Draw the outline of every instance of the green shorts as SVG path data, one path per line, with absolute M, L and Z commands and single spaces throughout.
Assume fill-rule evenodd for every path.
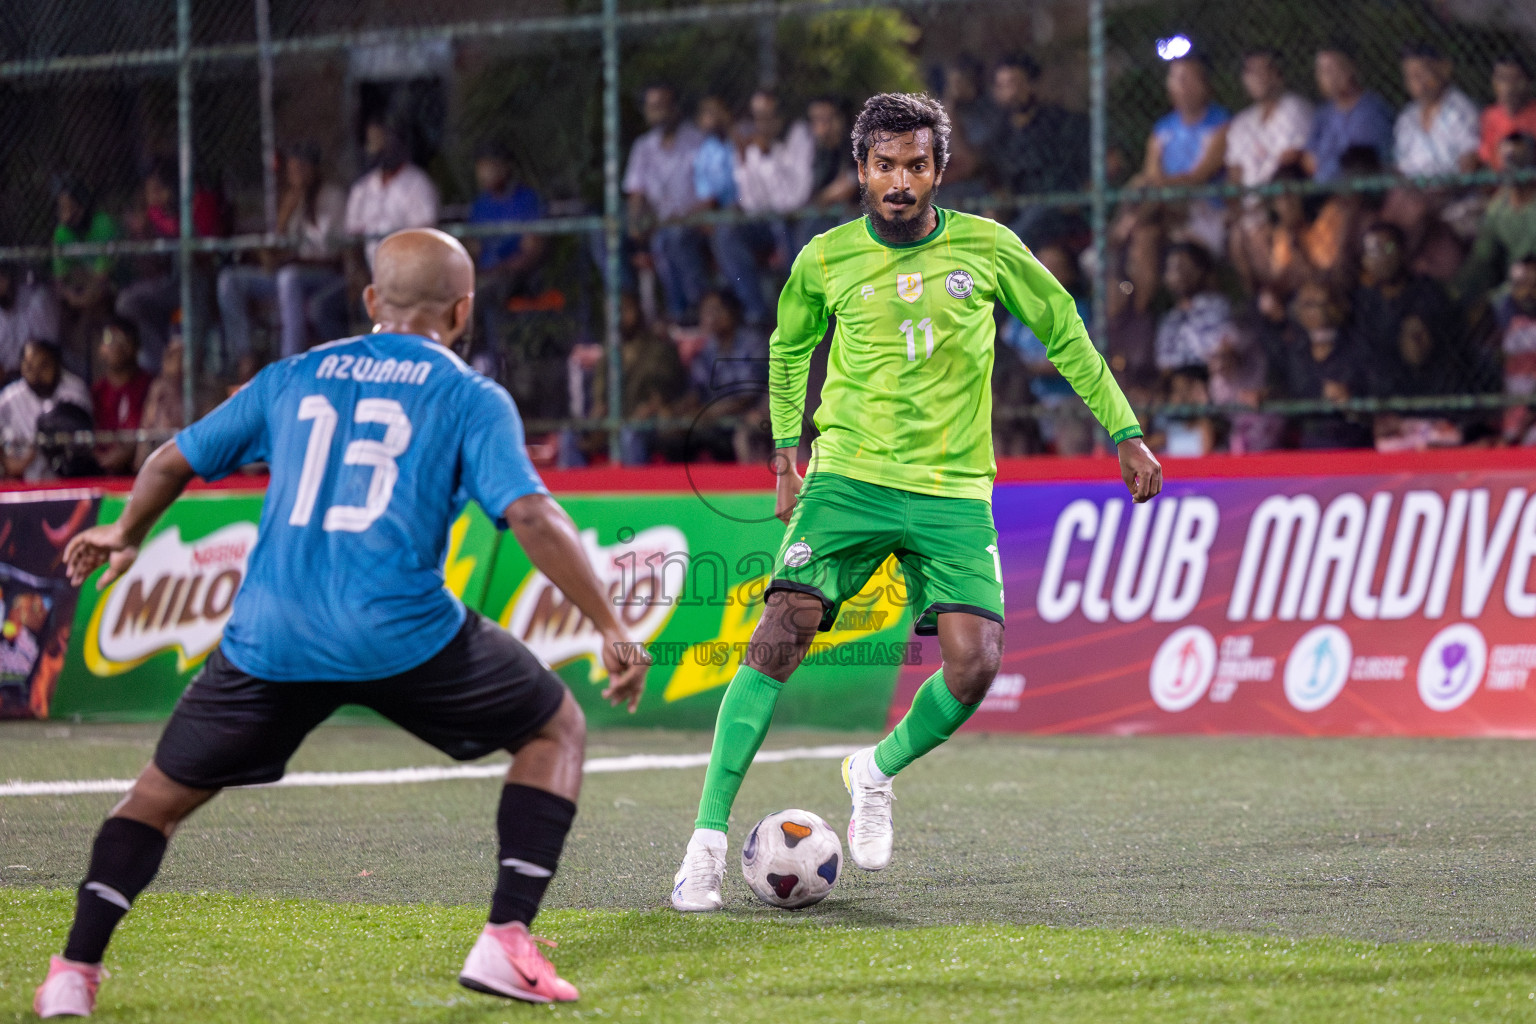
M 899 561 L 903 578 L 883 581 L 895 603 L 912 607 L 917 635 L 936 635 L 939 612 L 966 612 L 1003 623 L 1003 592 L 996 531 L 989 502 L 977 499 L 932 496 L 860 481 L 824 471 L 806 478 L 776 560 L 774 576 L 766 592 L 793 590 L 818 596 L 825 608 L 818 631 L 831 630 L 843 603 L 858 594 L 892 554 Z

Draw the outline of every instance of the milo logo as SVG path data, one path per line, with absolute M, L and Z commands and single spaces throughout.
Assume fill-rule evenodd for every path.
M 84 654 L 88 668 L 99 677 L 126 672 L 160 651 L 175 649 L 178 653 L 177 671 L 181 673 L 207 655 L 217 645 L 246 572 L 248 557 L 256 542 L 257 525 L 239 521 L 191 544 L 181 542 L 179 527 L 170 527 L 147 544 L 131 568 L 109 588 L 96 608 L 87 629 Z

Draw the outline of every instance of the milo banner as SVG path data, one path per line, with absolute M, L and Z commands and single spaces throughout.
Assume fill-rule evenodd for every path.
M 1103 733 L 1240 732 L 1313 734 L 1536 735 L 1536 473 L 1484 458 L 1482 470 L 1194 480 L 1174 475 L 1160 498 L 1132 506 L 1120 482 L 1001 484 L 994 499 L 1007 601 L 1005 665 L 970 729 Z M 927 668 L 905 670 L 891 717 L 903 713 Z
M 0 607 L 4 618 L 0 625 L 0 718 L 48 718 L 71 634 L 77 591 L 68 581 L 62 558 L 66 544 L 75 534 L 95 524 L 99 501 L 89 490 L 14 492 L 0 494 Z

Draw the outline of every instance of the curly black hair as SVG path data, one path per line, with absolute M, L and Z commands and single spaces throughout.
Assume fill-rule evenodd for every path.
M 860 167 L 864 164 L 871 146 L 883 136 L 904 134 L 926 128 L 932 132 L 935 163 L 941 172 L 947 165 L 951 132 L 950 120 L 942 104 L 925 93 L 880 93 L 869 98 L 855 120 L 851 132 L 853 154 Z

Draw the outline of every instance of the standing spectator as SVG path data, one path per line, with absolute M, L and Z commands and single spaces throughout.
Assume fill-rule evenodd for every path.
M 104 371 L 91 388 L 95 428 L 102 431 L 135 430 L 142 424 L 145 406 L 152 379 L 138 364 L 139 339 L 132 321 L 116 320 L 104 327 L 97 358 Z M 114 441 L 96 447 L 96 458 L 104 473 L 111 475 L 132 473 L 137 445 L 130 441 Z
M 333 340 L 347 333 L 345 282 L 337 236 L 343 234 L 347 199 L 341 187 L 322 179 L 320 148 L 310 142 L 290 146 L 283 158 L 283 188 L 277 209 L 277 233 L 291 240 L 289 248 L 260 251 L 261 266 L 229 266 L 219 273 L 218 294 L 226 350 L 235 364 L 251 353 L 250 303 L 276 301 L 281 336 L 280 353 L 286 357 L 306 350 L 312 333 L 320 340 Z
M 1334 181 L 1340 174 L 1340 159 L 1346 150 L 1354 146 L 1368 146 L 1374 149 L 1382 166 L 1389 166 L 1393 151 L 1393 116 L 1390 106 L 1377 93 L 1366 91 L 1360 83 L 1352 54 L 1343 45 L 1331 45 L 1319 50 L 1315 62 L 1315 73 L 1318 90 L 1325 103 L 1316 110 L 1304 157 L 1304 166 L 1317 182 Z
M 1228 132 L 1226 158 L 1232 179 L 1245 186 L 1257 186 L 1271 182 L 1282 163 L 1299 160 L 1311 129 L 1313 113 L 1311 104 L 1286 88 L 1277 51 L 1265 48 L 1248 52 L 1242 62 L 1242 84 L 1252 103 L 1234 117 Z M 1251 209 L 1258 203 L 1248 203 Z
M 1536 401 L 1536 256 L 1527 256 L 1510 264 L 1508 293 L 1496 306 L 1503 358 L 1504 390 L 1506 394 L 1520 396 Z M 1536 446 L 1536 408 L 1531 405 L 1513 405 L 1505 409 L 1502 435 L 1507 444 Z
M 690 436 L 692 452 L 684 452 L 685 457 L 706 451 L 719 461 L 732 460 L 743 463 L 753 461 L 753 441 L 756 433 L 751 422 L 741 422 L 732 427 L 720 422 L 727 417 L 748 417 L 756 409 L 766 410 L 768 375 L 768 340 L 762 329 L 743 323 L 742 307 L 732 291 L 722 290 L 707 293 L 700 308 L 700 325 L 706 339 L 703 347 L 689 363 L 689 401 L 697 412 Z
M 1171 245 L 1166 261 L 1164 284 L 1174 297 L 1175 305 L 1164 316 L 1158 327 L 1155 344 L 1156 361 L 1159 368 L 1168 371 L 1195 364 L 1207 365 L 1217 352 L 1234 344 L 1236 328 L 1230 303 L 1212 284 L 1214 261 L 1209 251 L 1193 241 Z
M 1510 182 L 1500 188 L 1489 203 L 1471 252 L 1457 278 L 1456 289 L 1463 301 L 1475 301 L 1506 276 L 1507 268 L 1515 262 L 1536 254 L 1536 182 Z M 1499 165 L 1508 171 L 1536 171 L 1536 137 L 1520 131 L 1510 135 L 1499 144 Z
M 409 150 L 401 133 L 384 122 L 375 120 L 366 125 L 364 155 L 369 170 L 353 185 L 347 199 L 344 227 L 348 235 L 367 236 L 362 245 L 367 264 L 371 271 L 376 250 L 383 237 L 401 229 L 436 226 L 439 214 L 438 190 L 424 170 L 409 162 Z
M 1438 335 L 1453 330 L 1452 308 L 1444 288 L 1434 280 L 1411 272 L 1407 260 L 1407 247 L 1403 231 L 1395 224 L 1382 222 L 1372 226 L 1365 234 L 1362 249 L 1360 285 L 1354 299 L 1354 328 L 1365 351 L 1374 359 L 1390 359 L 1398 348 L 1402 320 L 1415 314 Z
M 704 137 L 698 129 L 683 119 L 674 87 L 659 83 L 644 90 L 643 111 L 648 130 L 633 143 L 622 184 L 628 199 L 628 221 L 631 240 L 648 248 L 640 262 L 650 262 L 661 284 L 669 316 L 676 322 L 693 317 L 707 284 L 703 246 L 697 230 L 670 222 L 689 213 L 696 204 L 694 162 Z
M 59 341 L 59 312 L 57 303 L 49 288 L 32 280 L 30 274 L 20 265 L 0 261 L 0 380 L 9 380 L 19 373 L 22 348 L 27 341 L 35 340 L 55 342 Z
M 35 443 L 40 420 L 61 405 L 74 406 L 83 411 L 88 422 L 91 399 L 83 380 L 63 367 L 61 353 L 57 345 L 42 341 L 29 341 L 24 345 L 20 368 L 21 378 L 0 390 L 0 440 L 3 444 L 3 461 L 6 476 L 33 480 L 46 479 L 50 474 L 48 461 Z
M 770 265 L 787 268 L 798 251 L 783 215 L 802 208 L 811 198 L 815 143 L 808 125 L 802 119 L 789 124 L 783 116 L 779 96 L 771 90 L 757 90 L 750 99 L 751 127 L 739 145 L 735 174 L 740 207 L 744 213 L 759 219 L 721 227 L 714 233 L 714 252 L 717 264 L 743 306 L 748 324 L 763 325 L 770 319 L 770 308 L 759 279 L 758 258 L 765 255 Z
M 1491 75 L 1491 87 L 1496 101 L 1482 111 L 1480 122 L 1480 142 L 1478 157 L 1483 164 L 1495 170 L 1504 168 L 1499 146 L 1510 134 L 1523 133 L 1536 136 L 1536 99 L 1532 96 L 1530 72 L 1524 58 L 1514 53 L 1506 53 L 1496 58 Z
M 94 339 L 103 324 L 112 316 L 113 290 L 110 276 L 113 269 L 113 259 L 105 254 L 85 257 L 54 257 L 52 270 L 61 303 L 58 339 L 66 368 L 82 377 L 88 376 Z M 58 221 L 51 240 L 56 247 L 77 243 L 103 243 L 115 240 L 119 235 L 118 225 L 107 213 L 93 208 L 93 197 L 80 181 L 67 177 L 58 180 L 55 199 Z
M 852 161 L 849 144 L 849 121 L 839 100 L 823 97 L 810 101 L 807 110 L 807 118 L 814 141 L 811 205 L 823 208 L 836 208 L 839 212 L 829 215 L 800 219 L 795 226 L 796 249 L 800 248 L 812 237 L 852 218 L 852 204 L 857 200 L 858 182 L 856 165 Z
M 135 322 L 141 342 L 140 360 L 149 371 L 157 368 L 168 339 L 172 320 L 181 303 L 180 265 L 174 256 L 152 255 L 138 259 L 134 282 L 120 290 L 115 307 L 117 316 Z M 130 238 L 141 241 L 174 240 L 180 237 L 180 222 L 177 191 L 178 176 L 174 165 L 161 160 L 150 167 L 142 182 L 142 207 L 129 214 L 127 220 Z
M 1421 43 L 1404 47 L 1402 69 L 1405 88 L 1412 99 L 1397 118 L 1394 134 L 1394 152 L 1397 169 L 1406 176 L 1444 175 L 1476 170 L 1479 141 L 1479 113 L 1471 99 L 1451 83 L 1451 62 L 1432 46 Z
M 483 236 L 471 243 L 477 248 L 476 308 L 480 313 L 480 346 L 494 349 L 503 337 L 510 299 L 538 292 L 536 279 L 547 250 L 544 235 L 513 233 Z M 483 143 L 476 151 L 474 170 L 478 193 L 470 208 L 468 223 L 473 224 L 536 220 L 544 216 L 544 203 L 536 190 L 513 179 L 511 153 L 499 143 Z

